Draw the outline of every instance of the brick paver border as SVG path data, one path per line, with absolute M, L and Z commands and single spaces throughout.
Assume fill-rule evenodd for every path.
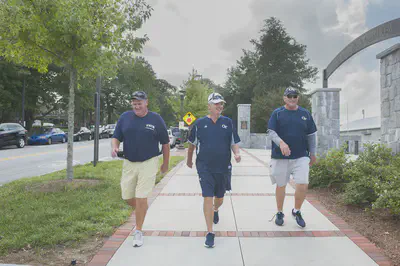
M 380 266 L 388 266 L 392 265 L 390 259 L 384 255 L 382 251 L 366 238 L 351 228 L 344 220 L 325 209 L 323 205 L 317 200 L 317 196 L 312 194 L 308 194 L 306 199 L 319 211 L 340 230 L 332 231 L 216 231 L 217 237 L 302 237 L 347 237 L 355 243 L 360 248 L 372 259 Z M 121 245 L 132 232 L 135 225 L 134 212 L 125 224 L 119 227 L 113 235 L 107 239 L 103 246 L 87 266 L 106 266 Z M 186 160 L 183 160 L 160 181 L 155 187 L 149 200 L 149 206 L 152 204 L 157 196 L 201 196 L 201 193 L 161 193 L 162 190 L 173 176 L 184 164 Z M 204 237 L 207 231 L 158 231 L 144 230 L 144 236 L 171 237 Z M 275 193 L 230 193 L 231 196 L 275 196 Z M 269 168 L 269 165 L 244 149 L 240 149 L 265 166 Z M 294 196 L 294 193 L 287 193 L 288 196 Z

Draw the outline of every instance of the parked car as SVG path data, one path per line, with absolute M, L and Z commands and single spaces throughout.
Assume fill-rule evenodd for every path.
M 73 140 L 75 141 L 90 140 L 92 139 L 91 135 L 91 131 L 87 128 L 86 127 L 82 127 L 80 128 L 75 128 L 74 131 Z
M 29 145 L 40 144 L 46 144 L 50 145 L 53 143 L 58 142 L 65 143 L 67 140 L 67 135 L 65 132 L 58 128 L 46 127 L 32 127 L 31 131 L 29 135 L 28 142 Z
M 170 146 L 171 148 L 175 147 L 176 143 L 176 141 L 177 137 L 173 135 L 172 130 L 170 129 L 168 129 L 169 141 Z
M 16 145 L 18 148 L 22 148 L 26 145 L 27 131 L 26 129 L 19 124 L 15 123 L 4 123 L 0 124 L 0 147 L 12 145 Z
M 180 129 L 177 127 L 170 127 L 170 129 L 173 135 L 175 135 L 175 133 L 180 133 Z
M 173 133 L 173 134 L 176 139 L 175 140 L 175 144 L 174 146 L 183 144 L 184 143 L 182 138 L 181 136 L 181 132 L 177 132 Z
M 99 126 L 99 139 L 108 138 L 109 138 L 109 134 L 107 130 L 103 126 Z M 91 126 L 90 128 L 91 134 L 91 138 L 94 139 L 95 135 L 95 126 Z
M 109 124 L 107 125 L 106 125 L 105 129 L 108 133 L 109 137 L 111 138 L 114 133 L 116 125 L 117 124 Z

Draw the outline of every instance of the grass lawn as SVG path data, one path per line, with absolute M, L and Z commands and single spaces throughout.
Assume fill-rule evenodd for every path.
M 101 162 L 95 168 L 90 164 L 75 167 L 74 174 L 75 178 L 73 182 L 64 182 L 66 174 L 65 170 L 37 177 L 15 181 L 0 187 L 0 256 L 5 255 L 11 251 L 23 249 L 39 249 L 60 244 L 72 246 L 93 236 L 110 236 L 116 228 L 125 222 L 130 215 L 132 210 L 121 198 L 120 183 L 122 160 L 107 162 Z M 181 156 L 172 156 L 170 160 L 170 170 L 185 158 Z M 162 179 L 163 175 L 157 173 L 157 183 Z

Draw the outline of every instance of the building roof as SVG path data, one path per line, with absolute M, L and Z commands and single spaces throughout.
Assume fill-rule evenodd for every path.
M 376 117 L 371 117 L 357 120 L 349 122 L 348 124 L 344 124 L 340 126 L 340 130 L 341 132 L 350 131 L 361 130 L 376 129 L 381 127 L 381 120 L 380 116 Z

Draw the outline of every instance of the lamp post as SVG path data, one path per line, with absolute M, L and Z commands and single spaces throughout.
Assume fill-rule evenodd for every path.
M 184 99 L 186 92 L 185 90 L 181 90 L 179 91 L 180 95 L 181 105 L 180 109 L 180 113 L 181 117 L 180 116 L 179 120 L 184 116 L 183 111 L 183 107 Z
M 99 158 L 99 134 L 100 114 L 100 101 L 101 81 L 101 77 L 102 76 L 98 75 L 96 80 L 96 84 L 95 103 L 95 120 L 94 149 L 94 156 L 93 165 L 96 166 Z

